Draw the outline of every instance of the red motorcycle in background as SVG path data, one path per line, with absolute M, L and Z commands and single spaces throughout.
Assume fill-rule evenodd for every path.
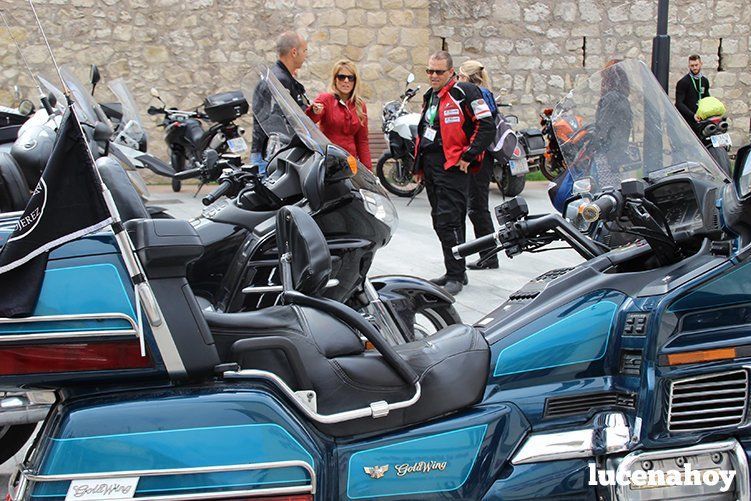
M 546 108 L 540 115 L 543 134 L 546 140 L 546 150 L 540 161 L 540 171 L 550 182 L 555 180 L 567 169 L 558 139 L 559 138 L 569 147 L 575 147 L 583 142 L 588 133 L 582 117 L 578 115 L 559 119 L 552 121 L 553 108 Z

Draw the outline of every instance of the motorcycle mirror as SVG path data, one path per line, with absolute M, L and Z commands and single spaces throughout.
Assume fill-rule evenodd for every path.
M 519 121 L 517 116 L 515 115 L 506 115 L 505 118 L 506 122 L 511 125 L 518 125 Z
M 162 104 L 162 105 L 166 106 L 166 105 L 160 96 L 159 92 L 156 88 L 152 87 L 150 90 L 150 94 L 155 98 L 159 100 Z
M 100 73 L 96 64 L 92 64 L 90 70 L 90 82 L 92 85 L 94 88 L 101 79 Z
M 29 116 L 34 110 L 34 105 L 30 100 L 24 99 L 19 102 L 18 109 L 19 113 L 25 116 Z
M 406 80 L 407 84 L 408 85 L 414 81 L 415 80 L 415 76 L 413 73 L 409 73 Z
M 751 194 L 751 145 L 746 145 L 738 150 L 733 173 L 733 179 L 738 196 L 741 201 L 747 200 Z
M 111 128 L 107 124 L 103 122 L 98 122 L 95 124 L 93 138 L 96 141 L 108 141 L 111 137 L 113 132 Z
M 57 104 L 57 100 L 55 95 L 53 93 L 49 93 L 47 97 L 47 100 L 51 108 L 55 108 Z

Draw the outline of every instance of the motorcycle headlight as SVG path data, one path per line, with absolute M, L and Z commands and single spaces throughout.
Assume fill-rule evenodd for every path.
M 397 229 L 399 220 L 397 212 L 395 207 L 389 198 L 378 193 L 363 189 L 359 189 L 360 193 L 363 199 L 364 205 L 367 211 L 390 228 L 392 236 Z

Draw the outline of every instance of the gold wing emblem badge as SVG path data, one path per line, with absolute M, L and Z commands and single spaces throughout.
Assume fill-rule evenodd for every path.
M 382 465 L 384 466 L 364 467 L 364 472 L 368 475 L 373 479 L 378 479 L 382 478 L 387 471 L 388 471 L 389 467 L 388 465 Z

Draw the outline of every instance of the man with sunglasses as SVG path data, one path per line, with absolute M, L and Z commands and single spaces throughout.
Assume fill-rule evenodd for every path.
M 270 69 L 279 81 L 288 91 L 304 112 L 310 104 L 304 86 L 295 77 L 296 73 L 302 66 L 306 59 L 308 51 L 307 41 L 297 33 L 290 30 L 281 34 L 276 43 L 278 59 L 275 65 Z M 268 139 L 266 134 L 258 123 L 254 119 L 250 162 L 259 166 L 259 173 L 264 175 L 267 163 L 263 157 L 263 153 Z M 270 100 L 270 96 L 256 90 L 254 97 L 254 110 L 258 108 L 256 103 L 260 100 Z
M 468 282 L 465 259 L 455 260 L 450 248 L 465 242 L 465 228 L 469 183 L 469 175 L 478 171 L 485 151 L 494 136 L 495 128 L 491 112 L 478 86 L 468 82 L 457 82 L 452 59 L 447 51 L 439 51 L 430 56 L 426 70 L 431 88 L 425 93 L 415 150 L 417 172 L 422 172 L 431 208 L 433 227 L 441 243 L 446 271 L 444 275 L 431 281 L 442 286 L 453 295 L 459 293 Z

